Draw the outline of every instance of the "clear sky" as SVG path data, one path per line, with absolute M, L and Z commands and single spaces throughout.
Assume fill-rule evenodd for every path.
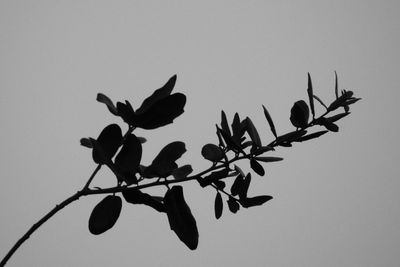
M 89 150 L 79 146 L 79 138 L 87 136 L 96 137 L 106 124 L 120 121 L 94 100 L 99 91 L 117 101 L 128 99 L 137 107 L 142 100 L 174 74 L 179 75 L 175 91 L 186 93 L 188 99 L 184 114 L 173 124 L 153 132 L 140 130 L 137 135 L 146 136 L 143 163 L 147 165 L 165 144 L 178 140 L 185 141 L 188 151 L 179 162 L 192 164 L 197 172 L 209 166 L 199 153 L 204 144 L 216 141 L 214 126 L 220 119 L 220 112 L 223 108 L 231 120 L 236 110 L 243 116 L 250 116 L 261 132 L 264 143 L 273 139 L 262 113 L 262 103 L 269 109 L 279 133 L 290 132 L 289 110 L 295 101 L 307 98 L 307 72 L 311 72 L 316 94 L 328 102 L 334 98 L 334 71 L 338 71 L 340 88 L 352 90 L 363 100 L 352 107 L 352 115 L 339 122 L 340 131 L 288 149 L 280 149 L 272 155 L 285 157 L 284 161 L 268 165 L 266 177 L 255 177 L 250 193 L 274 195 L 274 199 L 265 205 L 231 214 L 226 209 L 221 219 L 215 220 L 213 210 L 215 192 L 212 188 L 200 189 L 196 183 L 184 184 L 185 196 L 196 218 L 200 233 L 199 248 L 195 251 L 188 250 L 170 230 L 166 216 L 144 207 L 125 204 L 119 220 L 113 229 L 100 236 L 90 235 L 87 225 L 91 210 L 102 197 L 85 197 L 64 209 L 44 225 L 20 248 L 9 262 L 9 266 L 338 266 L 398 266 L 400 259 L 400 199 L 398 125 L 400 70 L 400 5 L 398 1 L 212 1 L 0 1 L 0 213 L 0 254 L 1 258 L 30 226 L 58 203 L 81 188 L 95 167 Z M 112 186 L 116 182 L 109 171 L 103 170 L 94 183 L 99 186 Z

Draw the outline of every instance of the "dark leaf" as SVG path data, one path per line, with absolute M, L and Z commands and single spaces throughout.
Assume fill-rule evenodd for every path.
M 224 132 L 230 136 L 231 136 L 231 134 L 230 129 L 228 124 L 226 115 L 224 111 L 222 109 L 221 114 L 221 127 Z
M 240 175 L 238 175 L 233 182 L 230 190 L 232 195 L 234 196 L 239 195 L 239 193 L 243 192 L 244 180 L 244 176 Z
M 299 138 L 300 139 L 295 140 L 295 142 L 301 142 L 306 141 L 317 138 L 328 132 L 329 131 L 320 131 L 310 134 L 304 136 Z
M 351 91 L 343 91 L 342 95 L 330 104 L 330 105 L 327 110 L 330 112 L 335 110 L 340 107 L 342 107 L 348 105 L 347 101 L 352 98 L 353 92 Z
M 216 195 L 214 206 L 215 215 L 216 219 L 218 219 L 222 216 L 223 208 L 223 202 L 222 197 L 219 191 Z
M 116 106 L 119 115 L 123 120 L 125 122 L 130 125 L 131 125 L 134 123 L 135 115 L 134 111 L 130 103 L 126 99 L 125 103 L 119 102 L 117 102 L 117 108 Z
M 266 109 L 264 105 L 263 106 L 264 114 L 269 124 L 271 131 L 276 138 L 277 136 L 276 130 L 272 119 L 272 118 L 269 113 L 267 109 Z
M 93 145 L 93 149 L 92 153 L 93 159 L 97 164 L 110 164 L 113 157 L 120 146 L 122 142 L 122 133 L 120 127 L 116 124 L 113 124 L 106 126 L 100 134 L 95 143 L 91 141 L 92 145 Z
M 313 94 L 313 90 L 312 81 L 310 75 L 310 73 L 308 73 L 308 87 L 307 91 L 309 98 L 310 108 L 314 119 L 315 115 L 314 103 L 313 99 L 314 101 Z
M 89 219 L 89 230 L 92 234 L 97 235 L 101 234 L 113 227 L 119 217 L 121 210 L 122 206 L 122 202 L 119 196 L 112 195 L 108 195 L 94 207 Z
M 305 130 L 301 130 L 299 131 L 293 131 L 291 132 L 278 137 L 276 140 L 276 142 L 280 145 L 282 145 L 282 143 L 286 143 L 287 142 L 289 143 L 295 140 L 296 140 L 306 134 L 308 132 Z
M 292 123 L 296 128 L 305 128 L 308 124 L 309 114 L 309 110 L 308 106 L 305 101 L 301 100 L 298 100 L 300 101 L 295 102 L 291 110 L 290 120 Z
M 317 124 L 323 126 L 328 130 L 334 132 L 338 132 L 339 128 L 338 126 L 324 117 L 321 117 L 314 122 Z
M 129 188 L 131 189 L 124 190 L 122 193 L 123 196 L 128 203 L 135 204 L 143 204 L 149 206 L 153 208 L 159 212 L 165 212 L 165 208 L 164 205 L 159 197 L 155 197 L 150 195 L 146 193 L 144 193 L 139 190 L 134 188 Z
M 218 180 L 213 183 L 219 190 L 223 190 L 224 189 L 226 185 L 224 181 Z
M 237 213 L 237 212 L 240 208 L 240 206 L 237 201 L 238 200 L 234 200 L 236 199 L 230 197 L 227 201 L 228 206 L 229 210 L 233 213 Z
M 175 85 L 177 77 L 178 76 L 174 75 L 160 88 L 154 91 L 152 95 L 145 99 L 139 108 L 137 109 L 136 114 L 142 114 L 149 110 L 149 109 L 159 101 L 164 98 L 165 98 L 170 95 Z
M 337 73 L 335 70 L 335 95 L 337 100 L 339 98 L 338 89 L 338 80 Z
M 80 139 L 80 143 L 83 147 L 84 146 L 88 148 L 93 148 L 93 145 L 90 138 L 82 138 Z
M 254 157 L 254 159 L 258 160 L 256 161 L 269 162 L 274 162 L 283 160 L 283 158 L 279 157 Z
M 111 113 L 117 116 L 119 116 L 118 110 L 117 109 L 113 102 L 112 102 L 110 98 L 109 98 L 105 95 L 101 93 L 98 93 L 97 96 L 96 100 L 99 102 L 104 103 L 107 107 Z
M 185 179 L 189 174 L 193 172 L 191 165 L 184 165 L 172 171 L 172 176 L 177 180 Z
M 261 205 L 270 200 L 274 197 L 266 195 L 260 195 L 262 196 L 258 196 L 249 198 L 241 199 L 240 202 L 241 203 L 243 207 L 247 208 L 255 206 L 257 206 Z
M 115 159 L 115 166 L 120 174 L 121 173 L 123 177 L 119 177 L 128 184 L 131 184 L 137 182 L 135 175 L 138 170 L 140 163 L 142 155 L 142 146 L 140 140 L 133 134 L 129 134 L 126 138 L 122 147 Z
M 235 142 L 230 135 L 229 135 L 224 131 L 217 127 L 217 131 L 219 131 L 228 148 L 236 152 L 243 152 L 241 153 L 245 154 L 243 150 L 240 145 Z
M 175 232 L 179 238 L 186 246 L 192 250 L 194 250 L 197 248 L 199 235 L 195 219 L 192 214 L 191 211 L 184 198 L 182 186 L 174 186 L 166 192 L 164 199 L 164 203 L 166 210 L 171 230 Z
M 250 160 L 250 165 L 254 172 L 256 172 L 258 175 L 263 176 L 265 175 L 265 171 L 261 164 L 257 162 L 258 161 L 253 158 L 251 159 Z
M 248 191 L 251 181 L 251 175 L 249 172 L 245 177 L 243 181 L 243 186 L 242 184 L 238 193 L 240 199 L 244 199 L 248 197 L 247 196 Z
M 258 148 L 253 151 L 252 153 L 255 155 L 259 155 L 264 153 L 268 151 L 273 151 L 274 149 L 273 147 L 269 146 L 265 146 Z
M 238 113 L 235 113 L 235 114 L 232 125 L 232 139 L 238 143 L 239 144 L 241 139 L 245 132 L 245 128 L 243 124 L 241 123 L 240 118 Z
M 328 108 L 320 98 L 315 95 L 313 96 L 315 100 L 316 99 L 322 106 L 324 106 L 327 110 Z
M 235 165 L 234 166 L 235 170 L 243 177 L 245 177 L 245 173 L 243 171 L 239 166 Z
M 176 93 L 163 98 L 150 107 L 143 113 L 135 114 L 134 119 L 133 126 L 134 126 L 149 130 L 164 126 L 173 122 L 174 119 L 181 115 L 184 111 L 184 107 L 186 103 L 186 96 L 180 93 Z
M 153 161 L 151 165 L 147 169 L 147 171 L 153 173 L 154 177 L 165 177 L 171 174 L 173 170 L 178 167 L 175 162 L 178 159 L 186 152 L 185 144 L 181 141 L 177 141 L 169 144 L 164 147 L 159 153 Z
M 327 117 L 326 119 L 331 122 L 335 122 L 350 114 L 350 112 L 346 112 L 344 113 L 340 113 L 330 117 Z
M 201 153 L 204 158 L 213 162 L 216 162 L 220 160 L 224 157 L 224 153 L 219 146 L 212 144 L 208 144 L 204 145 L 201 151 Z
M 224 178 L 228 177 L 229 173 L 229 169 L 227 168 L 225 168 L 219 171 L 215 171 L 210 174 L 199 181 L 200 185 L 203 187 L 210 185 L 212 183 L 214 183 L 219 180 Z
M 256 128 L 255 127 L 253 123 L 249 117 L 247 117 L 246 120 L 246 128 L 249 135 L 251 139 L 257 148 L 262 146 L 261 141 L 261 140 L 258 133 Z
M 221 134 L 221 132 L 218 126 L 219 125 L 216 125 L 216 129 L 217 129 L 216 133 L 219 141 L 219 146 L 225 148 L 226 146 L 223 140 L 223 138 Z

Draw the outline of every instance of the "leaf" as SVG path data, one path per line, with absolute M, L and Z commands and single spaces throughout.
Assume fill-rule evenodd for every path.
M 240 145 L 235 142 L 230 135 L 229 135 L 224 131 L 221 129 L 217 127 L 217 132 L 218 130 L 223 139 L 227 147 L 232 150 L 236 152 L 241 152 L 244 154 L 245 154 L 243 150 Z
M 93 148 L 93 145 L 90 139 L 91 138 L 81 138 L 80 140 L 80 144 L 85 147 L 89 148 Z
M 254 172 L 256 172 L 258 175 L 263 176 L 265 175 L 265 171 L 261 164 L 257 162 L 258 161 L 253 158 L 251 159 L 250 160 L 250 165 Z
M 143 204 L 151 207 L 155 209 L 156 211 L 161 212 L 165 212 L 165 208 L 163 203 L 158 198 L 142 192 L 138 189 L 132 188 L 122 191 L 122 194 L 124 198 L 128 203 L 135 204 Z
M 216 162 L 220 160 L 224 157 L 224 153 L 219 146 L 212 144 L 208 144 L 204 145 L 201 151 L 201 153 L 204 158 L 213 162 Z
M 177 180 L 181 180 L 187 178 L 188 175 L 193 172 L 191 165 L 186 165 L 179 167 L 172 171 L 172 176 Z
M 316 125 L 317 124 L 323 126 L 328 130 L 333 132 L 337 132 L 339 131 L 339 127 L 335 124 L 327 119 L 328 118 L 322 117 L 315 120 Z
M 111 163 L 111 160 L 120 146 L 122 142 L 122 133 L 120 127 L 116 124 L 110 124 L 104 128 L 97 139 L 95 143 L 91 141 L 93 147 L 92 156 L 94 161 L 98 164 L 107 164 Z
M 253 123 L 249 117 L 246 117 L 246 128 L 249 135 L 251 139 L 257 148 L 262 146 L 261 141 L 261 140 L 258 133 L 256 128 L 255 127 Z
M 145 112 L 135 114 L 133 124 L 133 126 L 149 130 L 158 128 L 172 123 L 174 119 L 181 115 L 184 111 L 184 107 L 186 103 L 186 96 L 181 93 L 176 93 L 163 98 L 148 108 L 147 108 Z
M 237 172 L 243 177 L 245 177 L 245 174 L 242 169 L 238 166 L 234 164 L 234 167 Z
M 244 179 L 243 182 L 243 183 L 240 188 L 240 189 L 239 193 L 238 191 L 239 199 L 243 199 L 247 198 L 247 195 L 248 191 L 251 181 L 251 175 L 249 172 Z
M 301 142 L 306 141 L 317 138 L 323 135 L 329 131 L 320 131 L 310 134 L 304 136 L 299 138 L 300 139 L 295 140 L 295 142 Z
M 309 114 L 309 110 L 308 106 L 305 101 L 302 100 L 298 100 L 300 101 L 295 102 L 291 110 L 291 113 L 290 120 L 292 123 L 296 128 L 305 128 L 308 124 Z
M 335 93 L 336 99 L 339 98 L 338 89 L 338 80 L 337 73 L 335 70 Z
M 278 137 L 277 136 L 276 142 L 280 145 L 282 145 L 284 143 L 289 143 L 295 140 L 296 140 L 306 134 L 308 132 L 305 130 L 302 130 L 298 131 L 293 131 Z
M 186 152 L 185 143 L 179 141 L 175 141 L 165 146 L 159 153 L 148 168 L 147 172 L 151 173 L 156 177 L 166 177 L 171 174 L 173 170 L 177 168 L 175 161 L 178 159 Z
M 227 168 L 225 168 L 219 171 L 215 171 L 210 174 L 202 179 L 198 180 L 200 184 L 200 186 L 204 187 L 216 182 L 217 181 L 224 178 L 228 177 L 229 173 L 229 169 Z
M 194 250 L 197 248 L 199 235 L 195 219 L 192 214 L 191 211 L 184 198 L 182 186 L 174 186 L 166 192 L 164 199 L 164 203 L 170 226 L 171 230 L 175 232 L 179 238 L 189 249 Z
M 218 180 L 216 182 L 215 180 L 213 184 L 219 189 L 217 190 L 222 190 L 224 189 L 226 185 L 224 181 Z
M 232 125 L 232 138 L 235 142 L 240 143 L 240 139 L 241 139 L 245 132 L 245 127 L 243 127 L 243 125 L 240 120 L 239 114 L 237 113 L 235 113 L 233 121 L 231 127 Z
M 256 149 L 253 151 L 251 152 L 255 155 L 259 155 L 269 151 L 274 151 L 275 149 L 271 146 L 262 146 L 264 147 L 260 147 Z
M 234 196 L 239 195 L 239 193 L 243 192 L 244 180 L 244 176 L 240 175 L 238 175 L 233 182 L 230 190 L 232 195 Z
M 274 162 L 281 161 L 284 159 L 280 157 L 254 157 L 254 159 L 256 159 L 257 161 L 268 162 L 266 163 L 270 162 Z
M 121 211 L 122 205 L 122 199 L 118 196 L 112 195 L 108 195 L 94 207 L 89 219 L 89 230 L 92 234 L 97 235 L 101 234 L 113 227 L 118 219 Z
M 125 122 L 130 125 L 132 125 L 134 122 L 135 115 L 134 110 L 129 102 L 129 101 L 126 100 L 125 103 L 119 102 L 117 102 L 117 106 L 116 107 L 119 115 L 123 120 Z
M 173 75 L 162 87 L 154 91 L 153 94 L 144 100 L 139 108 L 137 109 L 136 114 L 142 114 L 149 110 L 149 109 L 159 101 L 164 98 L 165 98 L 170 95 L 175 85 L 177 77 L 176 75 Z
M 140 140 L 133 134 L 129 134 L 126 138 L 122 147 L 115 159 L 115 166 L 122 175 L 122 177 L 118 177 L 128 184 L 136 183 L 137 182 L 135 174 L 138 170 L 142 156 L 142 146 Z
M 270 127 L 271 131 L 276 138 L 277 136 L 276 130 L 272 119 L 272 118 L 269 113 L 267 109 L 266 109 L 264 105 L 263 106 L 264 114 L 267 120 Z
M 228 124 L 226 115 L 224 111 L 222 109 L 221 112 L 221 127 L 224 132 L 228 135 L 231 136 L 231 134 L 230 129 Z
M 223 208 L 223 202 L 222 197 L 219 191 L 216 195 L 214 206 L 215 215 L 216 219 L 218 219 L 222 216 Z
M 116 107 L 113 103 L 110 98 L 105 95 L 101 93 L 98 93 L 96 99 L 98 102 L 103 103 L 105 104 L 111 113 L 117 116 L 119 116 L 119 115 L 118 111 Z
M 327 117 L 326 119 L 331 122 L 335 122 L 350 114 L 350 112 L 346 112 L 344 113 L 340 113 L 330 117 Z
M 218 126 L 219 125 L 216 125 L 216 129 L 217 129 L 216 133 L 219 141 L 219 146 L 225 148 L 226 146 L 223 140 L 223 138 L 220 130 Z
M 308 73 L 308 87 L 307 91 L 309 98 L 310 108 L 314 119 L 315 115 L 314 105 L 313 90 L 312 82 L 311 78 L 310 73 Z
M 259 206 L 272 199 L 274 198 L 272 196 L 264 195 L 260 195 L 262 196 L 258 196 L 249 198 L 241 199 L 240 202 L 241 203 L 243 207 L 247 208 L 255 206 Z
M 240 206 L 235 199 L 230 197 L 227 201 L 228 206 L 229 210 L 233 213 L 237 213 L 237 212 L 240 208 Z

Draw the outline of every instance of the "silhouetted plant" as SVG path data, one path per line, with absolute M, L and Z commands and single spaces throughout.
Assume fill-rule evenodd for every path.
M 238 113 L 234 114 L 233 120 L 230 125 L 224 111 L 221 112 L 221 122 L 216 127 L 217 142 L 213 144 L 204 144 L 200 154 L 211 163 L 211 167 L 194 175 L 190 164 L 179 166 L 176 161 L 186 152 L 185 144 L 179 140 L 166 145 L 147 167 L 142 164 L 142 144 L 146 142 L 145 138 L 136 136 L 133 132 L 137 128 L 153 130 L 171 123 L 184 112 L 186 97 L 183 93 L 172 93 L 176 80 L 176 75 L 170 78 L 165 85 L 155 91 L 152 95 L 145 99 L 139 108 L 134 110 L 129 101 L 115 103 L 105 95 L 100 93 L 97 96 L 97 101 L 104 103 L 110 112 L 124 121 L 129 128 L 123 136 L 120 125 L 112 124 L 105 127 L 97 138 L 81 138 L 81 145 L 91 149 L 93 161 L 98 165 L 82 189 L 58 205 L 29 229 L 27 233 L 18 241 L 1 262 L 0 266 L 4 266 L 7 261 L 24 241 L 38 228 L 58 211 L 82 196 L 103 194 L 107 195 L 94 208 L 89 218 L 89 231 L 95 235 L 101 234 L 113 227 L 118 219 L 122 206 L 122 199 L 129 203 L 146 205 L 167 216 L 171 228 L 185 245 L 192 250 L 197 249 L 199 234 L 195 218 L 185 200 L 182 186 L 173 184 L 180 184 L 186 181 L 196 180 L 201 187 L 212 186 L 216 191 L 214 208 L 215 216 L 218 220 L 223 214 L 225 198 L 228 209 L 233 213 L 237 213 L 241 208 L 248 208 L 261 205 L 272 199 L 270 195 L 248 196 L 248 190 L 251 184 L 252 172 L 245 171 L 233 163 L 243 160 L 248 160 L 251 171 L 261 176 L 265 175 L 263 163 L 282 161 L 281 157 L 263 155 L 280 147 L 290 147 L 295 143 L 302 142 L 317 138 L 329 132 L 337 132 L 339 129 L 335 122 L 350 114 L 349 106 L 361 99 L 353 97 L 353 92 L 342 90 L 339 96 L 336 71 L 335 74 L 335 100 L 327 106 L 314 94 L 311 78 L 308 73 L 308 104 L 303 100 L 296 101 L 290 111 L 290 120 L 296 130 L 279 136 L 269 111 L 263 105 L 263 111 L 274 138 L 269 144 L 263 144 L 257 129 L 250 118 L 241 119 Z M 90 187 L 94 177 L 103 165 L 107 166 L 115 175 L 117 183 L 115 187 L 106 188 Z M 166 186 L 165 196 L 154 196 L 142 191 L 153 186 Z M 316 117 L 314 100 L 318 101 L 326 110 L 322 115 Z M 315 126 L 321 126 L 327 129 L 310 132 L 308 131 Z M 328 114 L 342 107 L 344 111 L 328 117 Z M 225 183 L 232 177 L 229 189 Z

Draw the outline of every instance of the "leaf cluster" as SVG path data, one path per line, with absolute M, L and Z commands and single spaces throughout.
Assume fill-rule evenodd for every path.
M 97 138 L 81 138 L 81 144 L 91 149 L 93 161 L 100 166 L 105 165 L 115 174 L 117 186 L 105 190 L 100 188 L 94 189 L 89 188 L 92 176 L 85 188 L 85 194 L 109 193 L 94 208 L 89 219 L 89 229 L 92 234 L 102 234 L 114 226 L 122 210 L 122 201 L 136 205 L 141 204 L 152 208 L 162 214 L 166 214 L 171 229 L 189 249 L 194 250 L 198 247 L 199 234 L 196 221 L 184 197 L 182 185 L 169 185 L 192 180 L 197 181 L 201 187 L 211 187 L 215 189 L 214 214 L 217 219 L 222 217 L 225 204 L 231 213 L 236 213 L 242 208 L 249 208 L 262 205 L 274 198 L 269 195 L 251 195 L 251 181 L 266 175 L 266 164 L 283 160 L 283 158 L 273 155 L 263 155 L 273 152 L 279 147 L 290 147 L 297 143 L 315 139 L 330 132 L 337 132 L 339 128 L 336 122 L 350 114 L 349 107 L 361 99 L 354 97 L 352 91 L 342 90 L 339 96 L 337 77 L 335 72 L 335 99 L 328 105 L 315 95 L 310 74 L 308 74 L 308 103 L 303 100 L 296 101 L 289 112 L 289 120 L 295 129 L 287 133 L 279 134 L 271 115 L 264 105 L 262 107 L 266 122 L 273 137 L 269 144 L 263 140 L 267 133 L 260 132 L 250 117 L 242 117 L 236 112 L 230 122 L 224 111 L 221 111 L 220 123 L 216 125 L 216 142 L 205 144 L 199 153 L 210 162 L 210 167 L 192 176 L 193 169 L 190 164 L 179 165 L 178 161 L 186 151 L 185 143 L 181 141 L 171 142 L 163 147 L 150 164 L 146 165 L 142 162 L 143 145 L 147 140 L 134 134 L 133 131 L 138 128 L 152 130 L 170 124 L 185 111 L 186 96 L 181 93 L 172 93 L 176 80 L 176 74 L 172 77 L 160 88 L 156 90 L 135 110 L 128 101 L 114 103 L 110 98 L 100 92 L 97 96 L 97 101 L 103 103 L 112 114 L 120 118 L 128 126 L 125 135 L 118 124 L 110 124 L 103 129 Z M 143 189 L 155 186 L 164 186 L 166 190 L 164 196 L 157 196 L 146 193 Z M 326 110 L 321 116 L 316 116 L 314 100 L 320 103 Z M 247 161 L 248 168 L 238 167 L 237 161 Z M 343 107 L 343 112 L 331 114 Z M 324 128 L 311 131 L 316 127 Z

